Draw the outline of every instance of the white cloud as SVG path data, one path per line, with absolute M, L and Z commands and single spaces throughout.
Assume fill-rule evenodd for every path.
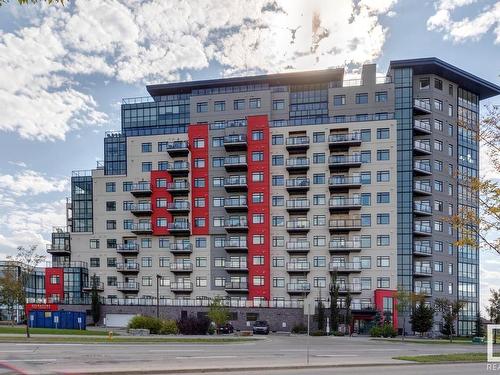
M 427 24 L 428 30 L 434 30 L 444 33 L 444 39 L 449 39 L 455 42 L 462 42 L 468 40 L 477 40 L 487 33 L 492 30 L 496 37 L 495 42 L 496 44 L 500 43 L 500 0 L 484 8 L 473 18 L 466 17 L 460 20 L 453 20 L 452 13 L 457 9 L 477 2 L 477 0 L 438 0 L 435 4 L 436 13 L 428 19 Z
M 348 63 L 357 64 L 374 61 L 381 53 L 387 30 L 380 25 L 379 16 L 390 13 L 397 0 L 345 0 L 330 2 L 316 0 L 286 1 L 259 0 L 250 2 L 239 0 L 158 1 L 78 0 L 62 8 L 58 6 L 40 6 L 30 18 L 30 26 L 0 35 L 0 63 L 5 79 L 0 80 L 0 101 L 4 107 L 0 114 L 0 130 L 15 132 L 28 139 L 49 140 L 63 139 L 69 131 L 91 125 L 99 125 L 109 121 L 108 116 L 101 112 L 92 95 L 83 92 L 78 82 L 82 75 L 98 75 L 128 83 L 163 82 L 189 77 L 186 71 L 206 68 L 213 60 L 223 65 L 227 74 L 257 71 L 274 72 L 289 69 L 324 68 Z
M 38 172 L 31 170 L 25 170 L 14 175 L 6 174 L 0 174 L 0 194 L 4 192 L 7 196 L 18 197 L 26 195 L 34 195 L 53 192 L 61 192 L 66 190 L 68 185 L 68 179 L 64 178 L 60 179 L 56 178 L 48 177 Z

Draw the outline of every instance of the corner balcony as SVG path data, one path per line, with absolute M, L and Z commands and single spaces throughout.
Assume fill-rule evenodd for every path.
M 415 286 L 414 289 L 414 293 L 418 295 L 422 295 L 426 297 L 432 297 L 432 290 L 430 286 Z
M 116 270 L 124 274 L 136 274 L 139 272 L 139 268 L 140 268 L 138 263 L 117 263 L 116 266 Z
M 360 176 L 333 176 L 329 178 L 329 188 L 331 192 L 345 192 L 351 189 L 357 189 L 361 188 L 361 180 Z
M 229 232 L 244 232 L 248 231 L 248 223 L 246 219 L 226 219 L 224 225 L 226 231 Z
M 150 203 L 140 203 L 138 204 L 134 204 L 132 205 L 130 210 L 132 214 L 138 217 L 143 216 L 151 216 L 152 212 L 152 208 Z
M 175 293 L 191 293 L 193 290 L 193 284 L 194 283 L 185 281 L 183 282 L 174 282 L 170 284 L 170 290 Z
M 290 254 L 305 254 L 309 252 L 310 250 L 310 242 L 308 241 L 289 241 L 287 242 L 286 243 L 286 251 Z
M 417 241 L 415 241 L 413 247 L 413 254 L 416 256 L 423 256 L 427 257 L 428 256 L 432 256 L 432 247 L 428 244 L 421 243 Z
M 300 199 L 287 200 L 286 203 L 286 210 L 289 212 L 305 212 L 309 211 L 310 207 L 310 200 L 308 199 L 304 199 Z
M 413 127 L 414 132 L 416 133 L 427 134 L 431 134 L 432 132 L 432 130 L 430 122 L 427 119 L 426 121 L 420 120 L 414 120 Z
M 227 272 L 248 272 L 248 265 L 246 261 L 238 261 L 230 260 L 226 259 L 224 263 L 224 267 Z
M 336 272 L 340 274 L 351 273 L 357 273 L 361 272 L 361 263 L 359 262 L 330 262 L 329 264 L 329 268 L 330 272 Z
M 414 229 L 413 231 L 414 235 L 419 236 L 431 236 L 432 234 L 432 229 L 430 225 L 425 225 L 417 222 L 415 223 L 414 224 Z
M 292 192 L 305 192 L 309 190 L 310 186 L 310 180 L 307 178 L 294 178 L 292 179 L 287 179 L 286 182 L 286 187 L 287 191 Z
M 431 187 L 430 183 L 422 183 L 421 181 L 415 180 L 417 181 L 414 181 L 413 189 L 414 195 L 432 195 L 432 185 Z
M 170 234 L 174 235 L 178 235 L 182 236 L 189 235 L 191 231 L 190 229 L 190 225 L 189 221 L 185 220 L 187 221 L 176 221 L 168 223 L 167 226 L 168 229 Z
M 299 261 L 295 262 L 291 261 L 293 262 L 287 262 L 286 264 L 286 268 L 287 272 L 292 273 L 308 273 L 310 270 L 310 262 L 306 261 Z
M 139 252 L 139 244 L 134 242 L 125 242 L 127 243 L 123 243 L 117 244 L 116 249 L 117 253 L 125 255 L 137 255 Z
M 185 181 L 176 181 L 167 183 L 167 187 L 166 188 L 169 193 L 174 196 L 182 195 L 186 195 L 188 194 L 190 189 L 190 185 L 188 181 L 184 180 Z
M 290 233 L 305 233 L 309 232 L 310 228 L 310 221 L 308 220 L 292 220 L 286 222 L 286 230 Z
M 89 292 L 95 289 L 96 291 L 100 292 L 104 291 L 104 283 L 102 282 L 96 282 L 90 281 L 83 286 L 83 291 L 85 291 Z
M 421 277 L 431 277 L 432 275 L 432 267 L 429 265 L 415 265 L 414 268 L 413 272 L 414 276 Z
M 361 288 L 361 284 L 359 283 L 341 283 L 337 283 L 338 288 L 338 292 L 343 295 L 346 294 L 360 294 L 362 290 Z M 351 308 L 352 310 L 352 305 Z
M 177 200 L 179 201 L 169 202 L 167 205 L 167 211 L 171 213 L 172 214 L 188 214 L 190 211 L 191 206 L 189 201 L 185 200 Z
M 291 173 L 304 173 L 308 171 L 309 170 L 310 162 L 309 158 L 301 157 L 297 157 L 299 158 L 291 158 L 286 160 L 286 169 Z
M 290 153 L 295 152 L 306 152 L 309 148 L 310 144 L 310 140 L 309 137 L 305 136 L 299 136 L 295 137 L 290 137 L 286 139 L 286 148 Z
M 425 204 L 417 201 L 413 203 L 413 213 L 418 216 L 428 216 L 432 215 L 432 208 L 430 204 L 426 203 Z
M 360 210 L 362 206 L 360 197 L 350 198 L 338 198 L 331 198 L 329 201 L 329 206 L 330 212 L 346 212 L 352 210 Z
M 415 160 L 414 162 L 414 166 L 413 168 L 414 174 L 419 175 L 431 175 L 432 173 L 432 171 L 431 166 L 429 162 L 423 162 L 419 160 Z
M 328 140 L 329 146 L 331 150 L 336 149 L 345 149 L 356 146 L 360 146 L 362 141 L 360 132 L 352 132 L 354 133 L 334 134 L 329 135 Z
M 174 242 L 170 243 L 170 251 L 172 254 L 185 255 L 191 254 L 192 252 L 193 247 L 191 243 L 187 242 Z
M 290 294 L 305 294 L 310 292 L 311 288 L 311 287 L 310 283 L 288 283 L 287 286 L 287 292 Z
M 248 251 L 248 247 L 246 238 L 241 238 L 243 239 L 226 239 L 224 243 L 224 248 L 226 252 L 246 252 Z
M 246 211 L 248 210 L 247 199 L 246 197 L 239 197 L 235 198 L 225 198 L 224 203 L 224 207 L 227 213 L 228 212 Z
M 248 292 L 248 283 L 246 282 L 233 282 L 230 281 L 226 282 L 225 287 L 226 292 L 230 293 L 234 292 L 239 293 L 244 293 Z
M 335 233 L 354 231 L 358 231 L 361 230 L 361 219 L 333 219 L 329 221 L 329 228 L 330 232 Z
M 126 293 L 138 293 L 139 289 L 139 283 L 137 282 L 118 282 L 116 286 L 117 290 Z
M 426 100 L 420 99 L 414 99 L 413 106 L 413 111 L 415 115 L 423 115 L 430 114 L 432 110 L 431 109 L 430 99 L 424 99 Z
M 130 189 L 131 194 L 135 197 L 147 197 L 151 196 L 152 192 L 151 185 L 149 181 L 145 181 L 141 182 L 132 184 L 131 191 Z
M 189 145 L 188 141 L 175 141 L 173 142 L 168 142 L 166 146 L 166 150 L 168 154 L 172 157 L 184 157 L 188 155 L 189 153 Z
M 224 159 L 224 166 L 226 170 L 226 171 L 230 172 L 235 171 L 246 171 L 248 167 L 247 163 L 247 159 L 245 155 L 240 155 L 236 156 L 232 156 L 226 157 Z
M 226 151 L 235 151 L 246 150 L 247 148 L 247 139 L 246 135 L 242 134 L 232 134 L 234 135 L 229 135 L 224 137 L 223 142 L 224 140 L 224 147 Z
M 422 155 L 428 155 L 432 154 L 430 140 L 414 140 L 414 142 L 413 149 L 415 154 Z
M 330 253 L 339 253 L 360 252 L 361 250 L 361 243 L 360 241 L 352 240 L 332 240 L 329 244 L 329 249 Z
M 166 169 L 170 174 L 172 176 L 178 177 L 180 176 L 187 177 L 189 173 L 189 163 L 186 161 L 175 161 L 172 163 L 168 163 L 167 165 L 167 169 Z
M 68 256 L 72 253 L 71 252 L 70 244 L 48 244 L 47 243 L 46 248 L 47 253 L 58 256 Z
M 354 154 L 352 155 L 331 155 L 328 159 L 329 166 L 330 170 L 347 170 L 351 168 L 357 168 L 361 167 L 361 154 Z
M 225 190 L 228 192 L 240 192 L 247 191 L 248 188 L 246 176 L 231 176 L 227 178 L 225 178 L 224 183 Z
M 170 266 L 170 271 L 174 273 L 191 273 L 193 270 L 193 264 L 190 262 L 171 262 L 169 268 Z
M 151 222 L 147 222 L 149 223 L 134 223 L 131 228 L 131 232 L 138 235 L 143 235 L 152 234 L 152 227 Z

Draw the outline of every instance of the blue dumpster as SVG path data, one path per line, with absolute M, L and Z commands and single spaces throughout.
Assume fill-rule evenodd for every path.
M 69 329 L 79 329 L 86 330 L 86 316 L 85 312 L 65 311 L 30 311 L 30 327 L 35 328 L 46 328 Z

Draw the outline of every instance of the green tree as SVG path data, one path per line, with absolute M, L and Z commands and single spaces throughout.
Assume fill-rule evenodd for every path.
M 329 291 L 330 293 L 330 328 L 332 333 L 336 332 L 338 331 L 339 317 L 338 301 L 339 295 L 339 286 L 337 283 L 337 273 L 338 272 L 334 271 L 331 277 L 331 282 Z
M 320 299 L 318 300 L 317 313 L 317 318 L 318 330 L 323 331 L 325 327 L 324 325 L 325 321 L 325 311 L 323 303 L 320 296 Z
M 410 320 L 412 327 L 413 332 L 419 332 L 422 336 L 432 328 L 434 321 L 434 309 L 430 306 L 425 303 L 425 298 L 421 296 L 417 296 Z
M 455 323 L 458 317 L 460 310 L 464 307 L 465 303 L 462 301 L 457 300 L 455 301 L 451 301 L 445 298 L 437 298 L 434 302 L 435 311 L 436 311 L 442 314 L 443 326 L 442 333 L 448 336 L 451 343 L 453 340 L 453 336 L 456 332 L 455 327 Z
M 98 290 L 98 284 L 96 275 L 94 274 L 92 278 L 91 279 L 91 314 L 95 325 L 97 325 L 100 319 L 100 302 Z
M 22 292 L 22 286 L 18 271 L 19 267 L 15 262 L 7 261 L 0 275 L 0 304 L 5 306 L 12 325 L 14 325 L 16 308 L 22 304 L 23 293 Z
M 64 5 L 64 0 L 17 0 L 20 5 L 34 4 L 44 2 L 48 4 L 54 4 L 58 3 L 62 5 Z M 9 3 L 9 0 L 0 0 L 0 7 L 5 4 Z
M 352 297 L 349 291 L 346 296 L 345 303 L 345 309 L 346 307 L 345 316 L 345 322 L 348 333 L 351 337 L 352 333 L 351 327 L 352 321 L 352 316 L 351 309 Z
M 230 318 L 230 314 L 228 308 L 223 305 L 223 301 L 220 296 L 216 296 L 210 304 L 208 314 L 208 318 L 216 324 L 217 329 L 217 333 L 219 333 L 219 327 L 223 326 L 228 322 Z
M 485 308 L 489 316 L 491 324 L 500 324 L 500 289 L 498 290 L 490 289 L 491 297 L 490 295 L 489 301 L 490 305 Z M 497 342 L 497 330 L 493 330 L 494 335 L 493 340 L 494 344 L 498 343 Z
M 396 307 L 399 317 L 400 315 L 403 319 L 402 339 L 404 342 L 406 330 L 406 319 L 411 310 L 412 298 L 413 297 L 411 292 L 407 291 L 402 287 L 400 286 L 397 291 L 394 295 L 396 302 Z
M 484 334 L 484 329 L 482 321 L 481 315 L 479 312 L 476 316 L 475 327 L 475 333 L 474 333 L 476 337 L 484 337 L 485 333 Z

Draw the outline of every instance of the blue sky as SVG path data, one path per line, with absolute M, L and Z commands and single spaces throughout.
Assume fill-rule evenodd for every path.
M 376 62 L 380 73 L 386 72 L 390 60 L 435 56 L 500 85 L 500 0 L 440 0 L 414 1 L 406 0 L 266 1 L 221 0 L 215 1 L 137 1 L 87 0 L 68 1 L 64 7 L 39 5 L 22 7 L 12 0 L 10 4 L 0 8 L 0 202 L 0 258 L 12 253 L 17 244 L 38 243 L 44 247 L 49 239 L 52 225 L 64 225 L 64 199 L 69 193 L 68 179 L 73 169 L 91 169 L 102 156 L 103 135 L 106 130 L 120 129 L 119 108 L 122 97 L 146 96 L 145 84 L 194 79 L 205 79 L 234 75 L 324 68 L 348 64 L 353 75 L 364 62 Z M 500 257 L 487 252 L 482 258 L 482 290 L 500 286 Z M 489 104 L 500 104 L 500 98 L 496 98 Z M 482 160 L 482 166 L 487 169 L 487 160 Z

